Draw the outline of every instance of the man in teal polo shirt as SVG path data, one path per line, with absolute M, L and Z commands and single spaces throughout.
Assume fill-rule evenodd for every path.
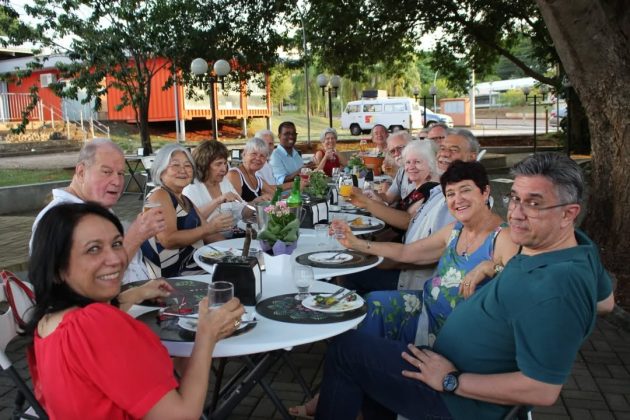
M 567 157 L 559 154 L 538 154 L 527 158 L 512 169 L 515 180 L 508 200 L 508 217 L 511 239 L 522 248 L 498 274 L 496 278 L 466 301 L 456 307 L 437 337 L 433 350 L 352 332 L 338 338 L 328 351 L 316 418 L 337 419 L 354 418 L 363 405 L 364 418 L 383 418 L 383 412 L 392 411 L 411 419 L 433 416 L 461 419 L 501 419 L 515 405 L 549 406 L 555 402 L 568 375 L 581 344 L 594 328 L 597 313 L 610 312 L 614 305 L 610 279 L 600 261 L 597 246 L 582 232 L 573 227 L 580 210 L 583 182 L 579 167 Z

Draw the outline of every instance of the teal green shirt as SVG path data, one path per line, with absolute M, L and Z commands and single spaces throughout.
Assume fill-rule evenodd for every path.
M 512 258 L 500 275 L 465 302 L 456 307 L 442 329 L 434 345 L 435 350 L 454 363 L 461 372 L 488 374 L 520 371 L 528 377 L 550 384 L 563 384 L 569 374 L 578 350 L 595 325 L 597 302 L 609 296 L 612 290 L 610 278 L 601 263 L 597 247 L 583 232 L 575 230 L 578 246 L 533 256 L 517 255 Z M 492 404 L 443 393 L 444 400 L 452 415 L 458 419 L 483 419 L 502 418 L 511 407 Z

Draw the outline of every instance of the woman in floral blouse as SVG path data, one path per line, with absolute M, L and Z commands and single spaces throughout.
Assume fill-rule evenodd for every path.
M 518 250 L 510 239 L 501 218 L 487 206 L 490 193 L 487 175 L 482 165 L 476 162 L 458 162 L 452 164 L 440 179 L 449 210 L 457 220 L 430 236 L 405 245 L 393 243 L 374 243 L 356 238 L 344 224 L 335 220 L 334 227 L 344 229 L 345 238 L 339 240 L 346 247 L 408 263 L 422 265 L 439 262 L 434 276 L 426 281 L 422 291 L 385 291 L 370 293 L 367 298 L 369 311 L 366 319 L 360 328 L 380 336 L 425 345 L 430 345 L 455 306 L 492 277 L 487 275 L 475 276 L 474 281 L 465 278 L 466 274 L 483 262 L 484 273 L 492 274 L 495 266 L 502 267 Z

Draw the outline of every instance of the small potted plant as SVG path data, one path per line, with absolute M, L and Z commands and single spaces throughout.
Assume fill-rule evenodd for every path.
M 267 218 L 266 224 L 258 234 L 258 239 L 263 250 L 269 254 L 274 256 L 286 254 L 290 255 L 297 248 L 297 241 L 299 233 L 299 209 L 289 208 L 285 201 L 280 201 L 264 208 Z
M 328 190 L 328 179 L 326 175 L 323 171 L 319 170 L 316 170 L 309 172 L 309 183 L 306 191 L 312 199 L 319 200 L 326 198 Z

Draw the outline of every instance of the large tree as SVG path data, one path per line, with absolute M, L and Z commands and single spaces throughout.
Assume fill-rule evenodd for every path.
M 630 78 L 630 11 L 627 0 L 536 0 L 567 74 L 588 115 L 592 144 L 592 171 L 589 206 L 585 226 L 590 234 L 602 248 L 607 265 L 615 270 L 629 271 L 626 259 L 630 252 L 630 219 L 627 212 L 630 205 L 630 184 L 628 180 L 630 168 Z
M 190 81 L 188 71 L 191 60 L 199 56 L 211 61 L 219 58 L 236 59 L 239 64 L 239 76 L 245 78 L 247 74 L 264 71 L 275 62 L 278 48 L 284 41 L 284 33 L 276 27 L 289 2 L 282 0 L 267 2 L 264 6 L 256 1 L 233 2 L 225 0 L 206 1 L 172 0 L 125 0 L 121 1 L 99 0 L 65 0 L 61 2 L 51 2 L 47 0 L 35 0 L 24 8 L 34 20 L 42 45 L 72 58 L 72 64 L 60 67 L 66 77 L 71 78 L 71 87 L 58 91 L 61 95 L 75 96 L 78 88 L 86 89 L 88 99 L 95 98 L 98 107 L 100 96 L 113 86 L 123 92 L 119 107 L 130 106 L 134 108 L 144 150 L 151 153 L 148 121 L 152 81 L 157 72 L 166 67 L 170 69 L 174 78 L 181 78 Z M 59 45 L 61 39 L 70 40 L 69 45 Z M 107 84 L 103 84 L 106 75 L 112 76 Z M 155 58 L 167 58 L 165 62 Z

